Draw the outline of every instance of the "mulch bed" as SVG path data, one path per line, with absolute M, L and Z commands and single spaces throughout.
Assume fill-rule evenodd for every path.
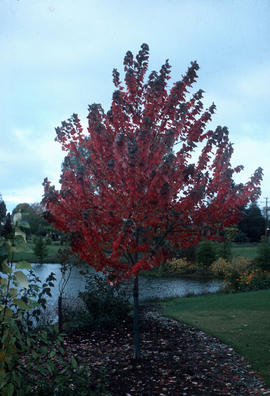
M 191 327 L 163 317 L 159 310 L 152 307 L 146 307 L 143 312 L 144 318 L 141 322 L 141 358 L 138 362 L 133 360 L 133 345 L 132 322 L 126 324 L 121 329 L 109 331 L 100 331 L 70 336 L 65 339 L 66 349 L 82 359 L 90 365 L 94 379 L 100 381 L 104 367 L 105 369 L 105 379 L 108 390 L 112 396 L 165 396 L 225 395 L 238 396 L 270 394 L 266 389 L 262 381 L 254 372 L 249 364 L 231 348 L 223 344 L 219 340 Z

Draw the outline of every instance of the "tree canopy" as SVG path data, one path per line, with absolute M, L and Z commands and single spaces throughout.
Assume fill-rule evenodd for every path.
M 97 270 L 110 274 L 120 280 L 132 275 L 136 277 L 140 270 L 150 269 L 164 262 L 170 254 L 171 249 L 191 245 L 206 237 L 215 237 L 221 228 L 239 222 L 239 208 L 259 197 L 262 171 L 259 167 L 245 185 L 233 182 L 233 175 L 243 170 L 242 166 L 232 167 L 230 161 L 233 150 L 226 127 L 219 126 L 214 130 L 205 130 L 215 111 L 215 104 L 204 110 L 202 101 L 203 95 L 202 89 L 190 95 L 190 89 L 197 78 L 198 64 L 194 60 L 181 80 L 168 87 L 171 66 L 167 60 L 159 72 L 153 71 L 145 78 L 148 67 L 149 49 L 144 43 L 136 57 L 128 50 L 124 59 L 124 84 L 117 69 L 113 70 L 114 91 L 110 110 L 106 113 L 100 104 L 89 105 L 88 128 L 85 132 L 77 114 L 73 114 L 69 120 L 56 129 L 56 139 L 67 153 L 62 169 L 60 190 L 56 190 L 46 178 L 44 182 L 44 203 L 56 228 L 72 234 L 72 249 Z
M 239 230 L 243 232 L 247 237 L 250 242 L 259 242 L 261 238 L 265 233 L 266 221 L 262 214 L 260 209 L 255 202 L 247 207 L 243 209 L 243 215 L 241 220 L 238 226 Z

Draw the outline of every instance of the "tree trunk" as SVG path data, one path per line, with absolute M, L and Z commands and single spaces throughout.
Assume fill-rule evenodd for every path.
M 134 359 L 136 359 L 136 360 L 140 358 L 140 345 L 139 326 L 139 292 L 138 279 L 138 275 L 134 280 L 133 294 L 134 306 L 134 314 L 133 318 L 134 322 Z

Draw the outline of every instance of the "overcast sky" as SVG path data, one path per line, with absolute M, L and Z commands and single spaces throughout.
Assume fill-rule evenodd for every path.
M 220 125 L 228 125 L 231 140 L 234 144 L 233 165 L 243 164 L 245 168 L 236 181 L 245 182 L 259 165 L 264 169 L 261 200 L 270 195 L 270 125 L 269 121 L 270 107 L 270 0 L 136 0 L 132 1 L 108 0 L 0 0 L 0 126 L 1 141 L 0 150 L 0 190 L 9 210 L 21 202 L 40 202 L 43 192 L 42 183 L 45 176 L 57 184 L 64 155 L 58 143 L 54 142 L 55 128 L 75 111 L 85 123 L 88 104 L 101 103 L 108 111 L 113 91 L 112 70 L 115 66 L 122 72 L 122 60 L 127 50 L 137 53 L 142 43 L 148 43 L 150 47 L 150 70 L 158 70 L 168 57 L 172 66 L 172 81 L 179 80 L 191 61 L 197 60 L 200 66 L 199 79 L 193 90 L 203 89 L 205 93 L 204 104 L 209 105 L 214 101 L 217 107 L 211 128 Z

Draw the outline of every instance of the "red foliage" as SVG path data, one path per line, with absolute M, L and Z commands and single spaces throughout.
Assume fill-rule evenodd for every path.
M 205 129 L 215 110 L 214 104 L 204 111 L 202 101 L 203 93 L 202 89 L 190 96 L 188 91 L 197 78 L 198 63 L 192 62 L 185 75 L 169 89 L 170 66 L 167 60 L 158 73 L 154 71 L 145 79 L 148 63 L 148 46 L 144 43 L 135 59 L 130 51 L 124 57 L 125 88 L 121 81 L 117 70 L 113 69 L 113 81 L 117 89 L 113 94 L 111 109 L 106 114 L 100 104 L 89 105 L 88 124 L 88 133 L 84 133 L 76 113 L 56 130 L 58 140 L 67 154 L 63 166 L 61 178 L 61 189 L 57 192 L 46 178 L 44 182 L 45 194 L 43 201 L 56 228 L 72 233 L 72 249 L 97 270 L 109 273 L 119 280 L 137 274 L 140 270 L 153 268 L 166 260 L 172 248 L 192 245 L 205 236 L 214 238 L 221 228 L 237 223 L 240 208 L 259 196 L 262 171 L 260 167 L 245 185 L 233 183 L 233 173 L 241 171 L 242 167 L 232 168 L 230 162 L 233 149 L 228 137 L 228 128 L 218 126 L 215 131 Z

